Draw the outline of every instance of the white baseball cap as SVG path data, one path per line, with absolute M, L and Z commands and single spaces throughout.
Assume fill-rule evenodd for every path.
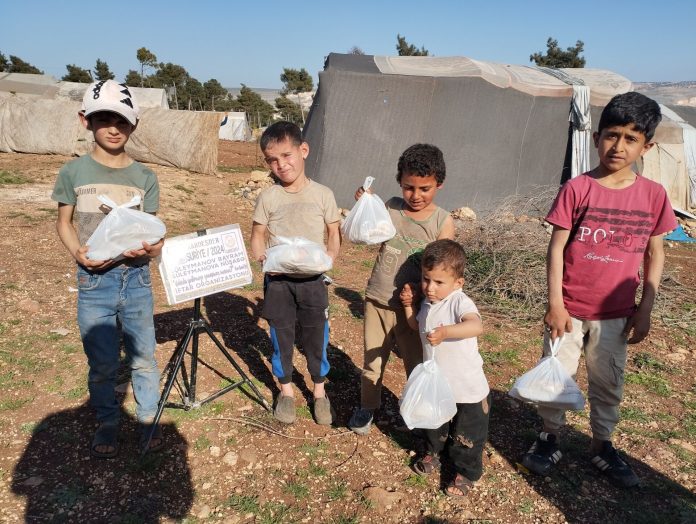
M 133 125 L 136 125 L 139 115 L 139 107 L 135 99 L 126 84 L 120 84 L 113 80 L 107 80 L 105 81 L 98 81 L 90 84 L 85 93 L 83 98 L 82 111 L 86 117 L 94 113 L 103 111 L 116 113 L 123 117 Z

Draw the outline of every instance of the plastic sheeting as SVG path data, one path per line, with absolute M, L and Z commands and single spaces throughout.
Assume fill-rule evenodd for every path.
M 661 105 L 661 110 L 664 116 L 669 118 L 682 128 L 683 136 L 682 135 L 684 154 L 684 158 L 689 179 L 689 191 L 690 189 L 689 203 L 691 207 L 696 207 L 696 129 L 678 114 L 667 106 Z
M 590 170 L 591 119 L 590 106 L 590 88 L 583 85 L 573 85 L 573 95 L 569 119 L 571 123 L 573 131 L 572 138 L 572 145 L 573 151 L 571 167 L 571 178 L 573 178 L 589 170 Z
M 247 120 L 246 112 L 227 112 L 220 115 L 222 119 L 220 123 L 219 134 L 220 139 L 236 141 L 248 141 L 252 139 L 252 132 Z
M 420 142 L 436 144 L 443 152 L 447 168 L 446 189 L 438 194 L 437 204 L 449 210 L 467 206 L 478 212 L 490 211 L 506 196 L 538 193 L 542 186 L 556 187 L 570 176 L 570 163 L 565 161 L 570 141 L 569 112 L 573 88 L 551 76 L 532 68 L 487 64 L 464 59 L 458 61 L 464 67 L 469 67 L 468 73 L 453 77 L 446 60 L 433 60 L 443 68 L 442 74 L 431 76 L 423 73 L 408 75 L 399 65 L 426 65 L 429 57 L 379 57 L 331 54 L 327 60 L 304 132 L 310 147 L 307 168 L 308 175 L 333 189 L 339 205 L 348 208 L 354 204 L 354 192 L 368 174 L 376 178 L 373 188 L 378 194 L 387 196 L 401 194 L 395 179 L 398 157 L 410 145 Z M 617 75 L 608 75 L 616 81 L 595 90 L 595 83 L 584 80 L 592 87 L 591 97 L 606 101 L 610 95 L 630 88 L 630 82 Z M 533 76 L 535 84 L 519 90 L 525 76 Z M 593 105 L 590 110 L 598 116 L 601 106 Z M 379 68 L 392 66 L 389 75 Z
M 220 117 L 219 113 L 201 113 L 154 108 L 142 109 L 138 127 L 129 140 L 126 149 L 130 156 L 136 160 L 170 166 L 213 175 L 217 166 L 218 134 Z M 0 151 L 47 154 L 83 155 L 92 149 L 92 134 L 83 128 L 78 119 L 79 102 L 10 97 L 0 99 Z

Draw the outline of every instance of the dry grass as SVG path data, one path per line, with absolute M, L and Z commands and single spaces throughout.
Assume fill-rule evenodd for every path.
M 535 321 L 542 317 L 546 299 L 546 281 L 545 258 L 549 235 L 543 224 L 543 219 L 555 197 L 558 189 L 545 187 L 536 191 L 534 195 L 517 196 L 504 199 L 499 206 L 482 220 L 462 223 L 458 240 L 462 243 L 467 254 L 467 288 L 474 298 L 489 311 L 517 321 Z
M 476 301 L 491 312 L 509 319 L 524 322 L 542 319 L 547 298 L 545 258 L 550 234 L 544 226 L 543 220 L 558 190 L 551 188 L 541 188 L 532 196 L 507 198 L 490 214 L 482 220 L 462 223 L 458 240 L 464 247 L 467 254 L 467 289 Z M 668 265 L 664 272 L 653 315 L 668 328 L 679 328 L 691 335 L 696 335 L 696 300 L 693 296 L 693 289 L 681 283 L 677 269 Z M 643 290 L 639 288 L 636 295 L 639 299 Z

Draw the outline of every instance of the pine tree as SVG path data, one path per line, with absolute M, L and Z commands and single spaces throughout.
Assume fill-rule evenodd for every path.
M 409 44 L 404 37 L 397 33 L 397 40 L 396 49 L 398 53 L 398 56 L 429 56 L 429 51 L 422 46 L 420 50 L 416 48 L 413 44 Z
M 104 61 L 97 59 L 94 70 L 94 75 L 96 79 L 100 81 L 114 79 L 115 75 L 110 71 L 108 64 Z
M 530 61 L 535 62 L 537 66 L 553 68 L 581 68 L 585 67 L 585 58 L 580 56 L 584 49 L 584 42 L 577 40 L 575 47 L 569 47 L 564 51 L 558 47 L 558 41 L 550 36 L 547 41 L 547 51 L 545 55 L 540 52 L 530 55 Z
M 61 78 L 61 80 L 71 82 L 88 83 L 92 83 L 92 77 L 90 71 L 86 69 L 80 67 L 73 64 L 66 65 L 68 73 Z
M 284 87 L 281 91 L 281 95 L 286 95 L 289 93 L 297 94 L 303 92 L 309 92 L 313 90 L 313 81 L 312 77 L 305 68 L 299 70 L 290 68 L 284 68 L 280 78 L 284 85 Z
M 39 69 L 18 57 L 13 55 L 9 55 L 9 59 L 10 63 L 8 68 L 4 69 L 8 72 L 15 73 L 43 74 L 43 71 L 39 70 Z
M 263 127 L 270 124 L 273 120 L 273 116 L 275 111 L 274 107 L 270 104 L 262 99 L 257 93 L 243 84 L 241 84 L 241 89 L 239 94 L 232 104 L 235 111 L 245 111 L 250 122 L 254 123 L 256 127 Z
M 144 47 L 138 49 L 136 53 L 136 57 L 141 66 L 140 76 L 141 78 L 141 87 L 143 87 L 143 83 L 145 79 L 145 67 L 156 68 L 157 66 L 157 59 L 156 55 Z

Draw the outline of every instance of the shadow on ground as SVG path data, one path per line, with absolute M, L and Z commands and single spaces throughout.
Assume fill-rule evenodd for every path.
M 561 434 L 561 449 L 564 455 L 556 470 L 547 479 L 526 473 L 519 473 L 532 488 L 558 508 L 569 522 L 576 523 L 596 522 L 597 517 L 602 522 L 649 523 L 696 523 L 696 496 L 687 489 L 663 475 L 647 464 L 629 455 L 624 456 L 641 480 L 641 486 L 631 489 L 615 488 L 590 462 L 589 448 L 590 437 L 566 425 Z M 536 414 L 535 410 L 508 397 L 505 391 L 494 390 L 489 433 L 489 443 L 514 467 L 531 445 L 541 425 L 541 420 Z
M 187 458 L 188 443 L 172 424 L 162 424 L 165 446 L 160 452 L 148 454 L 141 460 L 138 448 L 138 436 L 137 424 L 133 417 L 124 412 L 121 417 L 120 446 L 119 455 L 113 459 L 97 459 L 90 457 L 89 447 L 96 424 L 93 410 L 84 404 L 76 408 L 58 412 L 45 418 L 35 426 L 30 442 L 15 467 L 11 482 L 12 492 L 26 498 L 25 522 L 34 523 L 57 522 L 95 522 L 116 523 L 125 522 L 158 523 L 164 518 L 181 519 L 188 515 L 193 499 L 193 488 Z

